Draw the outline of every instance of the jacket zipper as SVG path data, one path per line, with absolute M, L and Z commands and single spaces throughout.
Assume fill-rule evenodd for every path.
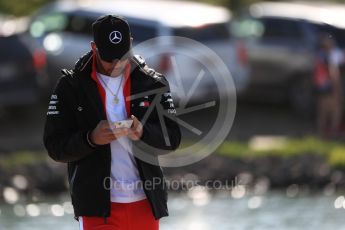
M 70 182 L 70 192 L 72 196 L 73 193 L 74 182 L 77 172 L 78 166 L 77 164 L 73 172 Z

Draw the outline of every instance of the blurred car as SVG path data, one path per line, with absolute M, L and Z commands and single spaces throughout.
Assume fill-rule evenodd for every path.
M 47 71 L 53 83 L 60 77 L 60 68 L 72 68 L 77 58 L 90 49 L 90 41 L 92 40 L 91 25 L 96 18 L 104 14 L 117 14 L 125 17 L 130 24 L 134 41 L 134 53 L 142 55 L 151 67 L 166 75 L 173 92 L 183 91 L 182 94 L 189 90 L 200 72 L 204 67 L 203 59 L 207 59 L 204 54 L 195 53 L 197 61 L 182 55 L 177 55 L 173 57 L 177 64 L 177 69 L 182 77 L 183 84 L 176 83 L 176 69 L 170 55 L 182 47 L 172 36 L 182 36 L 198 41 L 210 48 L 220 57 L 232 74 L 237 92 L 242 92 L 246 87 L 248 72 L 248 66 L 244 59 L 239 58 L 240 50 L 230 37 L 229 22 L 232 14 L 225 8 L 190 2 L 160 1 L 119 1 L 100 1 L 88 3 L 84 1 L 80 3 L 68 1 L 56 2 L 41 9 L 31 20 L 28 35 L 34 39 L 46 52 Z M 210 75 L 211 70 L 206 72 L 191 100 L 210 97 L 210 91 L 216 91 L 216 86 L 214 80 Z M 137 45 L 152 38 L 156 38 L 151 49 L 140 49 Z M 215 60 L 206 60 L 211 63 Z
M 10 18 L 10 19 L 7 18 L 2 21 L 0 28 L 0 104 L 0 108 L 17 108 L 26 105 L 31 105 L 40 101 L 42 94 L 42 89 L 47 86 L 44 79 L 40 73 L 45 63 L 38 63 L 36 58 L 32 55 L 31 50 L 27 47 L 25 39 L 20 32 L 23 28 L 23 20 L 21 19 Z
M 315 96 L 313 90 L 312 80 L 315 64 L 315 57 L 318 47 L 318 41 L 320 33 L 328 33 L 333 35 L 339 47 L 344 49 L 345 45 L 345 6 L 338 4 L 314 2 L 263 2 L 252 4 L 247 11 L 232 24 L 232 33 L 237 37 L 244 39 L 249 59 L 251 72 L 248 89 L 246 93 L 247 98 L 252 99 L 259 99 L 263 101 L 289 101 L 294 109 L 302 114 L 308 115 L 313 111 L 315 103 Z

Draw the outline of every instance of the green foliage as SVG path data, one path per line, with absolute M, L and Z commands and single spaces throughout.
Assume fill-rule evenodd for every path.
M 226 141 L 216 150 L 216 154 L 220 154 L 226 156 L 234 158 L 244 158 L 242 159 L 270 156 L 276 156 L 284 158 L 308 154 L 317 154 L 325 157 L 325 158 L 331 166 L 345 168 L 345 144 L 337 142 L 327 141 L 322 140 L 315 137 L 305 137 L 299 139 L 293 138 L 284 140 L 281 145 L 275 146 L 273 148 L 259 149 L 255 149 L 249 142 L 231 141 Z M 47 161 L 49 155 L 44 151 L 37 152 L 29 151 L 22 151 L 8 154 L 1 154 L 0 163 L 0 168 L 11 168 L 24 165 L 33 165 L 42 162 Z M 193 141 L 187 140 L 183 140 L 180 147 L 183 149 L 195 144 Z M 199 142 L 198 147 L 202 148 L 208 145 L 203 146 Z
M 300 155 L 309 154 L 315 154 L 324 156 L 325 158 L 331 166 L 341 167 L 345 167 L 345 145 L 342 143 L 329 141 L 325 141 L 314 137 L 306 137 L 299 139 L 288 139 L 278 148 L 268 148 L 264 150 L 260 150 L 252 148 L 249 143 L 245 142 L 238 142 L 226 141 L 218 148 L 217 153 L 231 157 L 242 158 L 249 158 L 267 156 L 291 157 Z
M 50 2 L 54 2 L 54 0 L 0 0 L 0 13 L 3 14 L 8 14 L 18 16 L 22 16 L 29 15 L 45 4 Z
M 0 164 L 0 168 L 4 168 L 9 169 L 14 168 L 20 166 L 30 165 L 34 165 L 42 162 L 47 160 L 47 153 L 43 152 L 23 151 L 18 151 L 20 152 L 16 152 L 7 154 L 1 153 Z
M 331 150 L 328 160 L 329 159 L 330 164 L 336 167 L 344 168 L 345 166 L 345 147 L 337 147 Z

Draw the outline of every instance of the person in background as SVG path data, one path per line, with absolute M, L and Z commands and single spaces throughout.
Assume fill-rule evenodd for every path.
M 324 138 L 335 138 L 339 137 L 339 134 L 342 117 L 343 90 L 342 88 L 340 72 L 340 65 L 344 60 L 343 54 L 336 45 L 332 35 L 328 34 L 322 34 L 320 38 L 320 48 L 316 58 L 316 61 L 314 77 L 314 82 L 317 94 L 317 130 L 319 135 Z

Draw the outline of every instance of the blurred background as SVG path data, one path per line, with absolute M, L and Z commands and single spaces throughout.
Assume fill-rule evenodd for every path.
M 345 205 L 345 152 L 344 97 L 343 92 L 345 72 L 345 1 L 306 1 L 206 0 L 197 2 L 183 1 L 114 0 L 102 1 L 0 0 L 0 229 L 22 230 L 27 229 L 78 229 L 78 223 L 73 220 L 73 210 L 69 196 L 65 165 L 54 162 L 48 158 L 42 142 L 43 127 L 50 94 L 63 68 L 71 69 L 78 58 L 90 49 L 91 33 L 91 23 L 99 16 L 106 13 L 118 14 L 126 17 L 131 27 L 135 45 L 153 38 L 155 49 L 134 51 L 145 57 L 150 66 L 166 75 L 179 106 L 199 103 L 215 99 L 216 106 L 194 112 L 179 115 L 181 119 L 206 133 L 216 120 L 222 92 L 218 92 L 214 80 L 205 76 L 198 86 L 198 92 L 187 103 L 179 95 L 191 88 L 203 64 L 178 55 L 171 59 L 171 54 L 182 45 L 168 36 L 181 36 L 200 42 L 218 55 L 231 72 L 236 91 L 237 110 L 233 124 L 231 131 L 225 140 L 213 154 L 198 162 L 187 166 L 163 169 L 168 181 L 173 182 L 169 198 L 170 217 L 161 219 L 161 229 L 198 229 L 202 230 L 217 229 L 345 229 L 344 219 Z M 200 137 L 183 127 L 183 147 L 199 142 Z M 183 86 L 175 87 L 175 65 L 182 73 Z M 164 50 L 154 55 L 162 43 L 166 44 Z

